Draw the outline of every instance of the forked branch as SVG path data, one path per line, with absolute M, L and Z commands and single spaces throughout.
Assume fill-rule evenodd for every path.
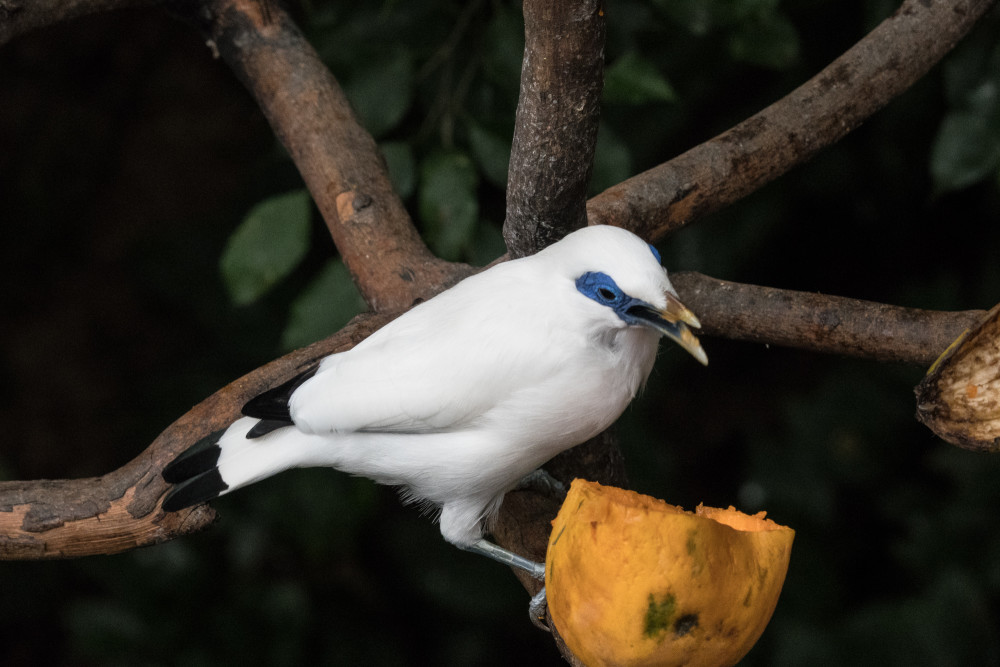
M 276 3 L 262 3 L 255 0 L 209 0 L 191 15 L 212 39 L 220 55 L 253 94 L 275 132 L 289 152 L 320 211 L 337 248 L 367 303 L 376 312 L 399 312 L 456 282 L 467 271 L 435 258 L 423 242 L 391 184 L 385 164 L 371 135 L 361 126 L 339 84 L 285 11 Z
M 842 138 L 912 85 L 956 45 L 995 4 L 997 0 L 905 0 L 897 11 L 821 72 L 777 102 L 721 134 L 660 165 L 610 188 L 588 202 L 589 224 L 610 224 L 625 227 L 653 242 L 680 227 L 743 198 Z
M 404 308 L 461 277 L 467 269 L 430 258 L 391 191 L 371 140 L 360 135 L 336 84 L 287 17 L 273 6 L 265 17 L 251 0 L 208 0 L 208 30 L 220 52 L 257 97 L 300 169 L 353 273 L 373 307 L 384 312 Z M 738 199 L 837 139 L 904 89 L 942 55 L 994 4 L 991 0 L 933 2 L 910 0 L 890 19 L 812 81 L 752 119 L 652 171 L 629 180 L 592 200 L 587 208 L 591 223 L 607 222 L 630 228 L 650 239 Z M 234 420 L 244 400 L 291 377 L 302 366 L 364 338 L 389 316 L 360 318 L 334 336 L 268 364 L 212 395 L 172 425 L 133 462 L 105 476 L 89 480 L 0 482 L 0 559 L 34 559 L 109 553 L 168 540 L 207 524 L 211 515 L 201 509 L 167 516 L 157 508 L 166 487 L 158 473 L 168 459 L 208 433 Z M 760 306 L 760 287 L 741 294 L 739 287 L 695 276 L 677 276 L 678 287 L 714 335 L 793 345 L 865 357 L 926 363 L 942 340 L 949 341 L 968 323 L 971 314 L 926 314 L 872 304 L 864 318 L 849 317 L 859 303 L 832 299 L 820 305 L 803 293 L 766 289 L 767 300 L 791 311 L 820 313 L 808 321 L 807 332 L 796 317 L 774 317 L 764 327 L 752 317 Z M 902 347 L 877 324 L 895 318 L 908 324 L 906 338 L 925 342 Z M 24 28 L 8 24 L 13 0 L 0 0 L 0 41 Z M 94 2 L 90 8 L 122 4 Z M 67 15 L 53 9 L 49 17 Z

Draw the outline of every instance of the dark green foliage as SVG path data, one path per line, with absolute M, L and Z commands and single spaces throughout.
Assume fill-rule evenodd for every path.
M 296 195 L 282 203 L 287 252 L 251 262 L 252 247 L 230 251 L 241 269 L 232 293 L 218 267 L 249 211 L 303 186 L 245 93 L 189 27 L 150 11 L 82 20 L 15 41 L 0 50 L 0 198 L 5 237 L 0 256 L 3 296 L 0 475 L 13 478 L 99 475 L 127 461 L 190 405 L 281 352 L 334 331 L 362 306 L 322 227 Z M 798 530 L 789 577 L 773 621 L 745 665 L 992 665 L 1000 662 L 1000 459 L 950 448 L 915 422 L 912 390 L 923 370 L 705 338 L 707 370 L 666 345 L 646 391 L 626 414 L 619 429 L 633 488 L 688 507 L 700 502 L 760 510 Z M 214 665 L 218 664 L 443 665 L 562 664 L 550 640 L 527 623 L 527 596 L 505 569 L 445 545 L 432 523 L 389 491 L 329 470 L 292 471 L 218 501 L 222 521 L 205 534 L 120 556 L 63 562 L 3 564 L 1 665 Z M 726 211 L 686 228 L 660 244 L 666 266 L 740 281 L 941 309 L 987 308 L 1000 301 L 997 153 L 998 18 L 995 14 L 940 67 L 845 140 Z M 298 17 L 383 149 L 394 182 L 432 247 L 450 257 L 485 265 L 503 251 L 499 233 L 523 42 L 518 5 L 500 2 L 370 2 L 304 3 Z M 884 1 L 624 0 L 608 4 L 608 86 L 593 180 L 596 191 L 677 154 L 752 114 L 809 78 L 899 5 Z
M 271 197 L 254 206 L 240 225 L 233 233 L 221 258 L 220 269 L 230 296 L 235 304 L 244 305 L 253 302 L 291 272 L 303 258 L 308 248 L 310 216 L 310 198 L 307 190 L 297 190 L 290 193 Z
M 937 192 L 942 193 L 967 187 L 991 178 L 995 180 L 1000 174 L 1000 41 L 1000 28 L 995 23 L 987 25 L 965 44 L 956 49 L 944 67 L 944 85 L 949 110 L 942 121 L 931 153 L 931 168 Z

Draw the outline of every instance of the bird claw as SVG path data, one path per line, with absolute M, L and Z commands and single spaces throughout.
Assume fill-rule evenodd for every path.
M 546 632 L 551 632 L 550 626 L 546 623 L 547 611 L 547 607 L 546 590 L 544 585 L 539 592 L 530 599 L 529 606 L 529 616 L 533 625 L 538 628 Z
M 553 497 L 561 501 L 564 500 L 567 494 L 567 487 L 543 468 L 538 468 L 521 479 L 515 488 L 517 490 L 531 490 L 548 497 Z

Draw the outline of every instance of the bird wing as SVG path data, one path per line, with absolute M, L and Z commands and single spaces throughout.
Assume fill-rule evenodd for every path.
M 535 285 L 519 271 L 491 271 L 471 278 L 419 306 L 384 327 L 350 351 L 325 358 L 315 375 L 293 391 L 289 410 L 298 429 L 313 433 L 359 431 L 424 432 L 451 430 L 472 424 L 519 390 L 542 382 L 560 363 L 561 341 L 549 339 L 547 335 L 559 329 L 545 323 L 559 311 L 528 298 Z

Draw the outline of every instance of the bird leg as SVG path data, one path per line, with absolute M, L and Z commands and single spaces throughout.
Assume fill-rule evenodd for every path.
M 543 581 L 545 576 L 545 564 L 536 562 L 503 548 L 484 539 L 480 539 L 469 545 L 459 547 L 464 550 L 482 555 L 493 560 L 525 571 L 534 578 Z
M 535 562 L 481 538 L 471 545 L 459 547 L 464 550 L 482 555 L 495 561 L 524 570 L 534 578 L 544 582 L 545 575 L 545 567 L 544 563 Z M 546 631 L 550 631 L 544 620 L 546 616 L 547 603 L 544 585 L 541 590 L 531 598 L 529 605 L 529 617 L 535 626 Z

